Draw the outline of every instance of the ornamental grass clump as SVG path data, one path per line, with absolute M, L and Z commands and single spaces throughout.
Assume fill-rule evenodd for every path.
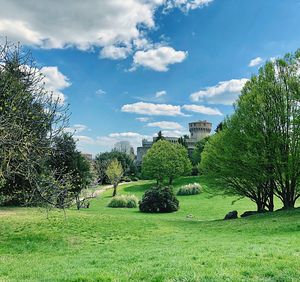
M 134 195 L 119 195 L 121 196 L 116 196 L 112 198 L 108 205 L 108 207 L 115 208 L 136 208 L 138 203 L 138 198 Z
M 177 193 L 177 195 L 183 196 L 186 195 L 195 195 L 200 193 L 201 192 L 201 188 L 200 184 L 196 183 L 192 183 L 194 184 L 183 185 L 185 186 L 180 187 Z

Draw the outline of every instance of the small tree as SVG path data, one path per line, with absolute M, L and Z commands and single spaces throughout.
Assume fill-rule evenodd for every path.
M 165 140 L 165 139 L 161 131 L 160 130 L 157 134 L 157 136 L 155 140 L 155 142 L 157 142 L 161 140 Z
M 154 144 L 148 151 L 146 155 L 144 156 L 142 164 L 142 172 L 145 176 L 149 178 L 156 179 L 158 184 L 163 182 L 165 178 L 169 178 L 169 184 L 172 184 L 173 179 L 180 176 L 189 174 L 191 170 L 191 164 L 188 158 L 188 154 L 186 148 L 179 144 L 172 144 L 171 142 L 164 140 L 160 140 Z
M 111 161 L 111 162 L 108 166 L 106 173 L 110 181 L 113 186 L 114 190 L 113 191 L 113 198 L 117 193 L 117 187 L 123 175 L 123 170 L 122 166 L 117 159 L 115 159 Z

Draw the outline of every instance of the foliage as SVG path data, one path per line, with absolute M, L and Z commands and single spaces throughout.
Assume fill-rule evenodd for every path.
M 195 148 L 192 153 L 191 160 L 193 166 L 197 166 L 201 161 L 201 155 L 204 149 L 205 145 L 209 139 L 211 137 L 209 136 L 206 137 L 199 141 L 195 144 Z
M 95 167 L 97 175 L 98 181 L 101 184 L 105 184 L 109 183 L 109 179 L 107 178 L 106 171 L 108 166 L 113 159 L 117 159 L 121 164 L 124 172 L 124 176 L 135 176 L 137 173 L 137 169 L 133 160 L 130 155 L 129 155 L 124 152 L 120 152 L 116 150 L 112 151 L 98 154 L 95 158 Z
M 108 207 L 117 208 L 136 208 L 138 204 L 138 200 L 136 196 L 132 195 L 119 195 L 121 196 L 116 196 L 112 198 L 108 205 Z
M 93 176 L 91 170 L 91 166 L 88 160 L 76 149 L 76 145 L 75 141 L 72 136 L 68 133 L 63 133 L 63 134 L 54 138 L 52 148 L 52 153 L 48 160 L 47 164 L 51 169 L 54 173 L 54 176 L 56 180 L 60 179 L 65 176 L 68 175 L 70 179 L 70 188 L 65 191 L 64 197 L 69 200 L 76 199 L 79 201 L 79 196 L 82 190 L 88 187 L 88 185 L 92 182 Z
M 7 43 L 0 47 L 0 182 L 2 183 L 0 193 L 15 204 L 31 204 L 39 198 L 41 193 L 39 183 L 46 159 L 51 153 L 51 146 L 52 140 L 62 132 L 68 120 L 67 109 L 63 104 L 50 93 L 45 91 L 43 81 L 44 77 L 41 73 L 39 69 L 35 64 L 30 52 L 26 51 L 17 45 Z
M 177 195 L 195 195 L 200 193 L 201 191 L 201 187 L 199 183 L 194 183 L 192 184 L 188 184 L 181 187 L 179 189 L 177 193 Z
M 165 178 L 169 178 L 169 184 L 171 184 L 174 178 L 185 175 L 189 174 L 191 170 L 191 166 L 186 148 L 179 144 L 173 144 L 165 140 L 160 140 L 151 147 L 146 154 L 143 159 L 142 166 L 142 171 L 143 175 L 147 177 L 156 179 L 158 183 L 162 183 Z
M 160 130 L 157 134 L 157 136 L 154 140 L 154 142 L 157 142 L 161 140 L 165 140 L 165 139 L 161 131 Z
M 273 202 L 274 194 L 280 198 L 285 209 L 294 207 L 296 199 L 300 197 L 299 183 L 300 177 L 300 131 L 300 109 L 299 105 L 300 91 L 300 78 L 299 74 L 300 50 L 294 54 L 290 54 L 274 62 L 267 62 L 265 66 L 261 68 L 258 75 L 253 77 L 245 86 L 239 99 L 236 104 L 235 112 L 223 125 L 221 130 L 208 142 L 202 155 L 203 159 L 201 166 L 206 172 L 227 186 L 227 191 L 243 196 L 248 197 L 257 204 L 257 209 L 260 213 L 265 209 L 274 210 Z
M 188 135 L 184 135 L 184 136 L 179 138 L 178 141 L 178 143 L 185 147 L 185 148 L 189 148 L 188 147 L 186 140 L 190 138 L 189 137 Z
M 155 213 L 160 212 L 160 213 L 167 212 L 173 212 L 178 210 L 179 208 L 179 202 L 176 198 L 171 187 L 167 187 L 155 186 L 145 192 L 139 205 L 139 208 L 141 212 Z
M 116 159 L 115 159 L 111 161 L 111 162 L 108 166 L 106 173 L 110 181 L 110 182 L 113 186 L 113 195 L 114 197 L 117 193 L 117 187 L 123 175 L 123 169 L 121 163 Z

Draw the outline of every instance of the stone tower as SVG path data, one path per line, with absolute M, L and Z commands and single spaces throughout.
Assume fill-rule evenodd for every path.
M 206 137 L 210 134 L 212 127 L 212 123 L 209 122 L 205 120 L 203 121 L 198 121 L 189 123 L 189 130 L 191 135 L 191 139 L 196 139 L 194 140 L 198 141 Z

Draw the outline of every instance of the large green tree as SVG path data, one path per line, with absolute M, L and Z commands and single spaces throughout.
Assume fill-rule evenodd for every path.
M 161 140 L 154 143 L 152 147 L 148 151 L 143 159 L 142 166 L 142 171 L 143 175 L 149 178 L 156 179 L 158 183 L 162 183 L 167 177 L 169 180 L 169 184 L 172 184 L 173 179 L 180 176 L 189 174 L 191 170 L 191 164 L 188 157 L 188 153 L 186 148 L 180 144 L 173 144 L 170 142 L 165 140 Z
M 299 184 L 300 176 L 300 109 L 299 105 L 300 93 L 300 78 L 299 74 L 300 56 L 300 50 L 293 54 L 287 54 L 283 59 L 279 59 L 274 62 L 267 62 L 265 66 L 261 68 L 258 75 L 253 77 L 245 86 L 236 104 L 235 111 L 233 115 L 205 148 L 201 167 L 208 173 L 217 175 L 217 178 L 222 179 L 237 193 L 248 197 L 256 201 L 260 210 L 266 208 L 273 209 L 273 194 L 281 199 L 284 208 L 294 207 L 296 201 L 300 196 L 300 188 Z

